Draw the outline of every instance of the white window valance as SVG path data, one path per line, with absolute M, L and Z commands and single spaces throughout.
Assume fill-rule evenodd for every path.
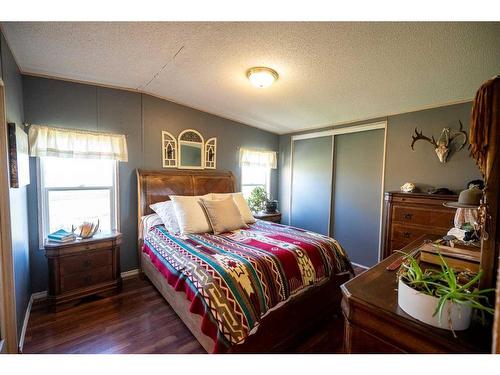
M 277 153 L 273 151 L 263 151 L 247 149 L 242 148 L 240 151 L 240 166 L 252 166 L 265 167 L 273 169 L 277 169 Z
M 37 156 L 41 157 L 46 156 L 73 158 L 102 159 L 110 159 L 120 161 L 128 161 L 128 156 L 126 139 L 125 135 L 70 129 L 57 128 L 53 127 L 37 125 L 31 125 L 29 131 L 29 138 L 30 156 Z

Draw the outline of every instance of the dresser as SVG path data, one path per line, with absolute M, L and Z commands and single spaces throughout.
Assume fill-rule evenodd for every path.
M 342 285 L 342 309 L 345 320 L 344 333 L 344 352 L 350 353 L 491 353 L 491 325 L 482 326 L 479 322 L 474 321 L 469 329 L 456 332 L 456 339 L 450 331 L 434 327 L 423 323 L 406 314 L 398 305 L 397 279 L 396 271 L 387 271 L 386 267 L 399 258 L 402 254 L 396 253 Z M 409 254 L 420 246 L 426 240 L 435 240 L 440 236 L 428 235 L 421 237 L 401 250 Z
M 110 233 L 99 233 L 89 239 L 82 239 L 64 243 L 46 241 L 44 248 L 48 263 L 49 284 L 48 289 L 48 304 L 51 311 L 57 311 L 62 307 L 88 296 L 92 295 L 118 291 L 121 287 L 120 264 L 120 254 L 121 234 L 115 231 Z
M 385 210 L 386 214 L 383 258 L 390 256 L 394 251 L 399 250 L 424 234 L 432 234 L 442 236 L 446 234 L 454 225 L 454 218 L 456 209 L 445 207 L 442 203 L 459 200 L 457 195 L 434 195 L 422 193 L 387 192 L 385 195 Z

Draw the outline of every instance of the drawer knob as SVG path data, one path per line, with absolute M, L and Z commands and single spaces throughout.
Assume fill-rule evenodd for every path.
M 404 219 L 407 220 L 411 220 L 413 215 L 414 214 L 409 213 L 405 213 L 404 215 Z
M 84 266 L 86 267 L 90 267 L 92 263 L 91 260 L 85 260 L 84 262 Z
M 84 277 L 84 282 L 88 284 L 89 283 L 91 283 L 92 279 L 93 278 L 89 275 Z
M 403 232 L 403 234 L 404 238 L 408 238 L 407 239 L 411 237 L 411 233 L 409 232 Z

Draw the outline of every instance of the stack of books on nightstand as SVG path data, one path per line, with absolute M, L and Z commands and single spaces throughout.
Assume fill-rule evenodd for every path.
M 61 229 L 57 231 L 52 233 L 47 236 L 50 241 L 58 242 L 63 243 L 73 241 L 76 239 L 76 235 L 63 229 Z

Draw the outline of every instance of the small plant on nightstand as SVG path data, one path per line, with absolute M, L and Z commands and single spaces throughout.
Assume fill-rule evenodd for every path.
M 267 201 L 268 201 L 266 189 L 263 187 L 257 187 L 252 190 L 248 199 L 247 198 L 247 202 L 251 211 L 255 213 L 263 211 L 265 209 Z

